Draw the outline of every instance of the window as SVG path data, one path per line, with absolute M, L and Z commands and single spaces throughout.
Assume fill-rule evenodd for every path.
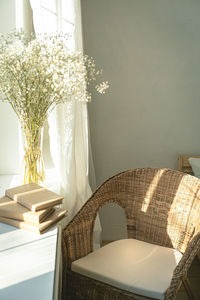
M 0 186 L 2 182 L 2 175 L 11 175 L 20 173 L 20 167 L 22 160 L 22 154 L 20 155 L 22 149 L 20 133 L 20 125 L 16 116 L 9 104 L 0 102 L 0 139 L 1 143 L 0 152 Z M 34 0 L 30 4 L 38 7 L 39 4 L 39 15 L 43 31 L 48 32 L 58 31 L 62 30 L 69 33 L 71 36 L 68 45 L 73 50 L 75 46 L 74 32 L 75 28 L 75 17 L 74 6 L 75 0 L 42 0 L 38 1 Z M 32 31 L 32 11 L 28 1 L 18 0 L 0 0 L 0 32 L 5 33 L 17 28 L 24 27 L 28 31 Z M 51 159 L 49 147 L 48 125 L 46 121 L 44 132 L 43 150 L 45 163 L 47 168 L 53 164 Z M 13 18 L 6 18 L 9 14 Z

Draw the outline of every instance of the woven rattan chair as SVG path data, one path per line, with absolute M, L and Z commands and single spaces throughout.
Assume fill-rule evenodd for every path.
M 200 248 L 200 180 L 190 175 L 168 169 L 162 169 L 144 168 L 129 170 L 121 173 L 109 179 L 99 187 L 74 218 L 63 230 L 62 237 L 63 263 L 63 288 L 62 295 L 63 299 L 96 299 L 101 300 L 105 299 L 109 300 L 113 299 L 135 299 L 139 300 L 146 299 L 156 299 L 150 294 L 140 294 L 134 290 L 123 289 L 116 284 L 109 284 L 103 280 L 96 280 L 92 273 L 86 276 L 80 272 L 72 271 L 73 264 L 80 261 L 109 246 L 118 242 L 114 242 L 105 246 L 98 250 L 93 252 L 93 232 L 95 220 L 99 209 L 106 204 L 115 203 L 123 208 L 127 219 L 127 225 L 128 239 L 124 241 L 134 241 L 155 247 L 162 247 L 158 249 L 167 249 L 170 251 L 175 251 L 181 255 L 177 263 L 172 272 L 169 283 L 160 299 L 175 299 L 178 290 L 182 282 L 188 287 L 187 280 L 187 271 Z M 148 276 L 153 280 L 156 272 L 163 268 L 162 260 L 159 268 L 150 272 Z M 133 266 L 132 271 L 134 278 L 140 274 L 135 274 L 134 271 L 139 273 Z M 148 267 L 142 276 L 149 272 Z M 133 263 L 129 259 L 127 265 Z M 121 257 L 117 258 L 120 262 Z M 122 244 L 124 240 L 120 240 Z

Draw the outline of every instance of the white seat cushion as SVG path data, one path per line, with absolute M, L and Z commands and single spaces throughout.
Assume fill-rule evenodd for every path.
M 182 256 L 180 252 L 176 250 L 147 243 L 133 239 L 123 239 L 111 243 L 72 263 L 72 271 L 111 285 L 121 289 L 141 295 L 158 299 L 164 299 L 164 294 L 170 284 L 173 272 Z

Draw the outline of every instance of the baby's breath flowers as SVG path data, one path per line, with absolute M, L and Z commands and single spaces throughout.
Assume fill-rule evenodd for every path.
M 47 34 L 41 35 L 36 38 L 29 38 L 22 32 L 13 32 L 7 35 L 0 35 L 0 91 L 2 100 L 9 102 L 21 123 L 25 135 L 31 137 L 32 141 L 29 141 L 30 147 L 35 148 L 34 141 L 36 141 L 39 128 L 43 127 L 44 122 L 47 118 L 47 114 L 59 104 L 74 99 L 87 102 L 91 100 L 91 96 L 87 89 L 91 81 L 95 81 L 101 72 L 96 69 L 94 59 L 77 52 L 70 52 L 66 45 L 66 35 L 53 35 Z M 109 85 L 106 81 L 96 85 L 96 90 L 103 94 Z M 28 156 L 28 160 L 34 160 L 34 156 L 32 152 L 32 157 L 26 153 Z M 28 182 L 37 180 L 29 176 Z M 31 173 L 36 166 L 32 165 L 30 171 Z M 37 158 L 39 155 L 36 150 Z
M 109 87 L 108 82 L 109 81 L 107 81 L 100 83 L 100 84 L 95 86 L 96 89 L 99 93 L 104 94 L 107 88 Z

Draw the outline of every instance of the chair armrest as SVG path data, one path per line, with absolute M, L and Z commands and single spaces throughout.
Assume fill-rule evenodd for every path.
M 73 261 L 85 256 L 93 251 L 93 241 L 94 225 L 98 210 L 98 209 L 92 211 L 92 212 L 88 213 L 88 205 L 82 207 L 82 208 L 73 219 L 62 232 L 62 245 L 63 259 L 63 263 L 70 269 Z
M 119 191 L 121 190 L 121 186 L 118 181 L 118 177 L 119 177 L 127 172 L 123 172 L 110 178 L 103 183 L 94 193 L 90 198 L 83 206 L 70 223 L 63 230 L 62 235 L 62 239 L 63 263 L 69 270 L 73 261 L 85 256 L 93 251 L 93 240 L 94 226 L 98 211 L 102 207 L 106 204 L 113 203 L 118 203 L 123 209 L 125 205 L 119 200 L 121 200 Z
M 88 254 L 93 251 L 93 230 L 94 224 L 93 218 L 86 218 L 87 209 L 83 208 L 86 206 L 83 207 L 77 214 L 73 219 L 62 231 L 62 294 L 66 296 L 66 290 L 67 270 L 70 270 L 72 262 Z M 94 218 L 95 221 L 95 215 Z
M 188 270 L 192 263 L 192 262 L 199 251 L 200 249 L 200 234 L 197 234 L 190 242 L 187 247 L 182 257 L 174 271 L 172 279 L 169 287 L 166 292 L 166 299 L 176 299 L 173 297 L 175 297 L 182 282 L 182 281 L 187 275 Z

